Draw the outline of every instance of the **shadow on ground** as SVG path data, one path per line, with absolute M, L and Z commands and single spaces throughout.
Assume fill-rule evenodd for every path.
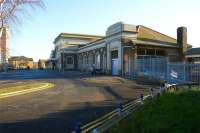
M 84 82 L 80 79 L 87 77 L 91 77 L 91 73 L 83 73 L 78 71 L 68 72 L 62 72 L 39 70 L 34 71 L 27 71 L 4 74 L 0 74 L 0 85 L 4 82 L 20 81 L 24 82 L 27 80 L 34 80 L 38 81 L 42 80 L 46 80 L 50 82 L 55 82 L 57 90 L 64 93 L 69 91 L 64 91 L 65 87 L 69 82 L 75 86 L 73 87 L 79 87 L 80 95 L 82 91 L 87 93 L 82 94 L 87 94 L 92 93 L 87 91 L 86 87 L 100 87 L 99 92 L 105 96 L 107 101 L 95 102 L 84 102 L 82 101 L 78 103 L 74 103 L 69 105 L 63 104 L 63 108 L 66 110 L 62 110 L 55 112 L 50 113 L 43 116 L 40 116 L 34 119 L 27 119 L 19 121 L 13 121 L 11 122 L 5 121 L 0 122 L 0 133 L 69 133 L 75 127 L 76 123 L 81 122 L 79 123 L 85 124 L 101 116 L 107 112 L 109 112 L 118 107 L 119 100 L 122 100 L 126 102 L 136 97 L 133 93 L 138 93 L 137 97 L 141 90 L 138 89 L 134 92 L 130 90 L 133 90 L 131 86 L 126 87 L 128 88 L 131 87 L 131 89 L 125 89 L 119 88 L 121 85 L 122 87 L 123 80 L 118 84 L 113 87 L 109 82 L 108 84 L 100 83 L 100 85 Z M 45 100 L 49 100 L 56 101 L 50 103 L 56 103 L 55 106 L 70 97 L 66 97 L 61 94 L 57 95 L 54 96 L 61 96 L 61 99 L 54 97 L 47 97 L 50 95 L 43 95 Z M 54 110 L 54 105 L 50 104 L 44 106 L 48 106 Z M 113 88 L 118 85 L 118 90 Z M 128 94 L 123 92 L 126 90 L 128 90 Z M 6 106 L 5 109 L 9 109 Z M 93 89 L 88 89 L 91 91 Z M 31 98 L 31 96 L 27 98 Z M 86 95 L 84 96 L 90 96 Z M 37 108 L 40 109 L 40 107 Z
M 79 123 L 85 124 L 90 121 L 94 120 L 100 116 L 101 116 L 106 112 L 108 112 L 112 110 L 117 107 L 110 101 L 103 101 L 105 102 L 95 103 L 86 103 L 70 105 L 72 109 L 70 110 L 65 110 L 54 113 L 52 113 L 37 119 L 21 121 L 9 123 L 0 123 L 0 133 L 68 133 L 73 130 L 73 127 L 75 127 L 76 123 L 81 122 Z

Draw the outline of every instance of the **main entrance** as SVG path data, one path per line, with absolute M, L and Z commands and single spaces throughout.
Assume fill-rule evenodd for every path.
M 118 52 L 118 50 L 114 50 L 116 51 L 112 51 L 111 54 L 111 65 L 112 63 L 111 68 L 112 66 L 111 70 L 112 68 L 112 75 L 119 75 L 119 68 L 118 70 L 119 65 Z
M 112 75 L 119 75 L 118 66 L 118 59 L 112 59 Z

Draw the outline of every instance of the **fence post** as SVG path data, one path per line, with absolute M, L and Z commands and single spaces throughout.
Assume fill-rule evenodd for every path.
M 152 87 L 150 90 L 150 94 L 153 99 L 154 96 L 154 91 Z
M 123 106 L 121 102 L 119 103 L 118 112 L 119 116 L 121 116 L 123 110 Z
M 82 132 L 81 123 L 77 123 L 75 128 L 75 132 L 77 133 L 81 133 Z
M 162 96 L 164 92 L 165 87 L 165 83 L 161 83 L 160 88 L 160 95 Z
M 166 58 L 166 70 L 167 68 L 166 73 L 166 79 L 169 83 L 170 79 L 170 72 L 169 68 L 170 70 L 170 65 L 169 60 L 170 59 Z
M 142 93 L 140 96 L 141 105 L 142 104 L 144 104 L 144 97 Z

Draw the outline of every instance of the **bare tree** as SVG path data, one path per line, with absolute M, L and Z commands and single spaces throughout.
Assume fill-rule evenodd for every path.
M 6 26 L 8 26 L 12 23 L 16 23 L 20 22 L 20 16 L 24 14 L 25 13 L 27 13 L 30 8 L 35 9 L 37 7 L 44 7 L 44 4 L 42 0 L 0 0 L 0 27 L 1 29 Z
M 7 54 L 9 53 L 8 50 L 7 43 L 6 45 L 7 41 L 6 39 L 8 38 L 7 31 L 7 27 L 12 28 L 11 25 L 13 23 L 20 23 L 21 17 L 22 16 L 26 14 L 27 14 L 30 9 L 36 9 L 36 7 L 40 7 L 40 8 L 44 7 L 44 5 L 43 0 L 0 0 L 0 67 L 3 66 L 3 67 L 7 66 L 6 60 L 8 56 Z

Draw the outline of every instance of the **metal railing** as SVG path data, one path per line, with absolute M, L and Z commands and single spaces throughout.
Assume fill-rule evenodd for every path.
M 137 109 L 143 104 L 143 100 L 145 100 L 151 96 L 149 95 L 145 96 L 144 95 L 143 99 L 139 98 L 141 99 L 134 100 L 124 105 L 122 109 L 118 108 L 93 121 L 81 127 L 80 127 L 82 131 L 80 132 L 83 133 L 91 133 L 96 132 L 100 133 L 104 132 L 114 125 L 120 121 L 125 118 Z M 74 131 L 70 132 L 73 133 L 77 133 Z
M 165 87 L 160 87 L 160 90 L 158 91 L 152 91 L 151 89 L 151 94 L 149 95 L 147 95 L 142 98 L 140 98 L 136 100 L 131 101 L 128 103 L 124 105 L 122 109 L 118 108 L 112 111 L 97 119 L 81 127 L 80 127 L 82 131 L 79 133 L 102 133 L 106 131 L 127 117 L 135 111 L 140 107 L 142 107 L 144 101 L 150 98 L 151 96 L 152 98 L 154 97 L 158 94 L 162 95 L 165 92 L 163 91 L 168 91 L 172 90 L 176 91 L 177 89 L 177 87 L 187 86 L 189 90 L 192 86 L 198 86 L 200 87 L 198 83 L 182 83 L 180 84 L 166 84 Z M 77 133 L 74 131 L 70 132 L 73 133 Z
M 162 57 L 158 58 L 146 58 L 134 60 L 131 61 L 129 70 L 125 75 L 126 77 L 133 78 L 133 79 L 136 78 L 143 76 L 151 77 L 156 79 L 168 81 L 166 82 L 170 83 L 180 83 L 191 82 L 200 83 L 200 63 L 196 64 L 182 62 L 178 62 L 174 63 L 168 61 L 168 58 Z

